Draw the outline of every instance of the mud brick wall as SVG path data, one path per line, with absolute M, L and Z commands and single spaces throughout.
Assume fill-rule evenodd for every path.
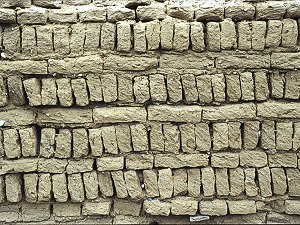
M 190 220 L 209 219 L 201 223 L 300 223 L 300 102 L 300 48 L 299 43 L 300 1 L 264 1 L 112 0 L 0 0 L 0 224 L 119 224 L 124 223 L 155 224 L 168 223 L 189 224 Z

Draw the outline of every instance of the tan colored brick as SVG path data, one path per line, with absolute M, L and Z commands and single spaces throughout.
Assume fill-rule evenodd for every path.
M 164 151 L 164 140 L 163 129 L 163 125 L 159 123 L 154 122 L 150 124 L 151 128 L 150 133 L 150 140 L 151 150 L 154 151 Z
M 152 20 L 154 21 L 147 22 L 146 27 L 146 37 L 148 50 L 155 50 L 159 48 L 160 42 L 160 24 L 158 20 Z
M 51 198 L 52 194 L 52 192 L 51 177 L 49 173 L 44 173 L 46 174 L 39 174 L 38 187 L 38 201 L 41 202 L 49 202 Z
M 26 103 L 27 102 L 23 85 L 21 77 L 17 76 L 11 76 L 7 78 L 7 83 L 9 94 L 10 101 L 15 105 L 22 105 Z M 3 92 L 3 89 L 2 90 Z
M 104 149 L 105 153 L 116 154 L 118 154 L 118 148 L 117 144 L 116 131 L 114 126 L 106 126 L 101 128 L 101 134 L 103 142 Z
M 66 124 L 75 123 L 81 123 L 81 124 L 85 123 L 89 123 L 93 122 L 92 115 L 93 117 L 92 109 L 70 108 L 71 109 L 63 108 L 43 108 L 38 111 L 36 120 L 40 123 L 62 123 Z
M 21 150 L 20 139 L 18 131 L 15 129 L 9 129 L 7 130 L 3 130 L 3 145 L 5 154 L 7 158 L 11 159 L 16 158 L 20 158 L 21 154 Z
M 191 22 L 191 32 L 190 34 L 191 38 L 192 50 L 198 52 L 202 52 L 205 50 L 204 35 L 204 27 L 203 23 L 199 22 Z
M 64 173 L 66 170 L 66 168 L 69 163 L 66 159 L 58 159 L 53 157 L 53 158 L 48 159 L 42 158 L 39 159 L 38 164 L 38 172 L 49 173 Z
M 71 81 L 70 78 L 59 78 L 61 79 L 56 79 L 57 90 L 57 94 L 59 101 L 60 105 L 63 106 L 68 107 L 72 105 L 73 105 L 73 94 L 71 85 Z
M 209 151 L 211 148 L 211 140 L 209 128 L 208 124 L 204 123 L 197 123 L 195 126 L 196 145 L 196 150 L 205 151 Z
M 12 202 L 15 203 L 21 201 L 22 197 L 21 186 L 21 175 L 19 174 L 9 174 L 11 175 L 6 175 L 5 178 L 6 198 L 8 202 Z
M 299 73 L 297 72 L 290 72 L 285 75 L 285 87 L 284 98 L 293 99 L 298 100 L 300 96 L 300 84 Z
M 221 200 L 215 199 L 217 200 L 209 201 L 200 201 L 199 206 L 200 213 L 204 215 L 215 216 L 219 216 L 226 215 L 227 213 L 227 204 L 225 200 Z
M 229 147 L 229 139 L 228 134 L 229 136 L 228 129 L 228 124 L 226 123 L 214 123 L 213 126 L 213 150 L 223 150 Z
M 213 196 L 215 193 L 215 176 L 213 168 L 209 167 L 204 167 L 206 168 L 201 168 L 202 185 L 205 198 L 206 197 Z
M 146 213 L 152 215 L 169 216 L 171 207 L 171 204 L 167 202 L 163 202 L 158 200 L 159 199 L 156 199 L 151 201 L 145 200 L 143 206 L 143 207 Z
M 300 196 L 300 186 L 299 182 L 300 174 L 299 170 L 294 168 L 285 168 L 286 172 L 288 188 L 288 194 L 291 196 Z
M 88 95 L 86 83 L 85 79 L 79 78 L 77 79 L 72 79 L 71 82 L 73 92 L 75 97 L 75 101 L 77 105 L 81 106 L 85 106 L 89 104 L 89 100 Z
M 225 78 L 223 74 L 215 74 L 217 75 L 213 75 L 211 79 L 212 83 L 212 86 L 213 98 L 215 102 L 224 102 L 225 100 Z
M 102 90 L 103 88 L 101 82 L 100 77 L 95 75 L 88 75 L 86 80 L 89 93 L 89 97 L 91 102 L 99 102 L 103 101 L 103 94 Z
M 53 156 L 55 148 L 55 134 L 56 132 L 54 128 L 43 128 L 41 131 L 41 135 L 40 152 L 40 156 L 48 158 L 52 156 Z
M 192 124 L 182 124 L 184 125 L 179 125 L 180 134 L 181 138 L 181 148 L 183 152 L 188 153 L 194 153 L 196 152 L 196 148 L 195 131 L 195 126 Z
M 178 102 L 182 100 L 183 98 L 183 92 L 181 80 L 181 77 L 178 72 L 172 70 L 172 72 L 171 73 L 167 73 L 166 76 L 167 87 L 168 97 L 170 102 Z
M 71 155 L 71 145 L 72 135 L 70 131 L 66 129 L 60 129 L 58 134 L 57 134 L 55 139 L 56 145 L 55 153 L 55 157 L 62 158 L 69 158 Z
M 55 80 L 52 78 L 45 78 L 47 79 L 42 79 L 42 87 L 41 91 L 42 105 L 56 105 L 57 103 L 57 96 L 56 94 L 57 90 Z
M 233 196 L 238 196 L 242 194 L 245 190 L 244 181 L 244 172 L 242 168 L 240 167 L 239 167 L 235 169 L 229 169 L 229 175 L 230 191 L 230 195 Z
M 255 72 L 254 75 L 254 79 L 255 95 L 255 99 L 259 101 L 267 100 L 269 97 L 269 92 L 268 81 L 267 76 L 265 72 Z
M 278 153 L 277 154 L 269 155 L 268 156 L 269 166 L 272 167 L 287 167 L 296 168 L 297 166 L 297 157 L 295 153 L 281 153 L 283 154 Z
M 275 149 L 275 122 L 273 121 L 267 121 L 267 120 L 262 123 L 261 132 L 261 147 L 264 149 Z
M 133 86 L 135 98 L 137 103 L 143 103 L 149 100 L 150 98 L 150 94 L 149 89 L 150 91 L 149 84 L 149 80 L 147 76 L 139 76 L 134 78 L 134 84 Z
M 247 21 L 242 21 L 237 23 L 238 37 L 238 48 L 241 50 L 250 50 L 252 46 L 251 39 L 252 30 L 252 26 L 251 22 Z
M 68 199 L 68 195 L 67 182 L 66 175 L 64 174 L 53 174 L 52 177 L 52 188 L 54 197 L 57 202 L 66 202 Z
M 88 135 L 86 130 L 84 129 L 79 128 L 77 129 L 73 129 L 73 157 L 76 158 L 80 158 L 83 156 L 87 156 L 89 152 L 88 139 Z
M 248 101 L 253 100 L 254 100 L 254 83 L 253 76 L 251 72 L 245 72 L 240 74 L 241 89 L 242 95 L 242 100 Z
M 153 165 L 154 157 L 152 154 L 131 154 L 127 156 L 126 157 L 126 169 L 130 170 L 130 169 L 134 170 L 151 169 L 152 169 Z
M 285 203 L 285 212 L 288 214 L 295 214 L 299 215 L 300 213 L 300 205 L 298 200 L 286 200 Z
M 186 101 L 189 102 L 197 102 L 198 100 L 198 93 L 196 85 L 196 80 L 194 75 L 192 74 L 183 74 L 185 75 L 181 75 L 181 81 L 182 83 L 184 96 Z
M 109 107 L 107 108 L 94 108 L 93 113 L 94 122 L 97 124 L 104 123 L 109 123 L 128 122 L 145 122 L 146 120 L 146 111 L 144 108 L 140 107 Z
M 226 168 L 217 168 L 215 169 L 216 183 L 216 191 L 218 196 L 228 196 L 230 192 L 229 185 L 228 169 Z
M 118 147 L 120 151 L 120 152 L 127 153 L 125 152 L 130 152 L 132 151 L 131 140 L 130 128 L 129 125 L 118 125 L 116 126 L 115 126 L 117 142 Z
M 180 142 L 179 131 L 178 126 L 170 124 L 163 124 L 163 128 L 165 143 L 165 151 L 168 152 L 178 153 L 180 148 Z
M 271 182 L 271 178 L 270 169 L 268 167 L 265 167 L 258 169 L 258 180 L 260 191 L 261 196 L 264 197 L 268 197 L 272 196 Z
M 282 23 L 282 21 L 278 20 L 277 20 L 268 20 L 267 24 L 268 30 L 267 28 L 266 41 L 266 47 L 270 47 L 274 48 L 279 46 L 281 42 Z
M 126 52 L 130 51 L 131 47 L 131 27 L 129 23 L 125 21 L 120 21 L 116 23 L 117 29 L 117 50 L 120 51 Z
M 221 38 L 221 49 L 232 49 L 237 47 L 237 36 L 236 32 L 235 23 L 230 19 L 225 19 L 218 24 L 220 24 Z
M 111 74 L 105 74 L 101 76 L 101 81 L 103 93 L 103 96 L 104 102 L 112 102 L 116 101 L 118 97 L 117 88 L 117 78 L 115 75 Z
M 162 199 L 171 198 L 173 194 L 173 189 L 174 185 L 173 180 L 172 173 L 171 169 L 167 168 L 169 169 L 162 169 L 158 171 L 158 186 L 161 200 Z
M 134 151 L 148 151 L 149 148 L 148 143 L 147 131 L 145 125 L 141 124 L 135 124 L 137 125 L 132 125 L 130 126 L 132 141 L 132 143 Z
M 87 215 L 91 216 L 94 215 L 109 215 L 112 203 L 112 201 L 103 199 L 99 199 L 99 200 L 91 202 L 85 201 L 83 204 L 82 211 L 82 215 L 86 216 Z
M 246 121 L 244 124 L 244 138 L 243 142 L 245 150 L 246 149 L 254 149 L 257 147 L 259 138 L 259 130 L 260 122 L 258 121 Z
M 135 216 L 139 216 L 141 211 L 142 204 L 138 202 L 131 201 L 120 199 L 116 199 L 118 200 L 114 200 L 114 213 L 117 215 L 124 215 Z
M 238 215 L 247 214 L 252 214 L 256 213 L 256 208 L 255 201 L 251 200 L 238 200 L 236 201 L 227 201 L 228 205 L 229 213 L 232 214 L 240 214 Z
M 174 27 L 175 21 L 172 17 L 171 17 L 166 17 L 165 19 L 161 21 L 160 40 L 161 38 L 161 48 L 165 50 L 172 50 L 173 46 Z
M 116 172 L 111 172 L 111 174 L 113 181 L 116 193 L 118 198 L 126 198 L 128 195 L 127 187 L 125 182 L 123 172 L 121 171 L 114 171 Z
M 189 198 L 190 197 L 200 197 L 200 192 L 201 180 L 201 176 L 200 169 L 196 168 L 192 169 L 187 169 L 188 180 L 187 189 Z
M 164 76 L 159 74 L 154 74 L 156 75 L 151 75 L 149 76 L 150 84 L 150 91 L 151 101 L 166 101 L 167 97 L 167 93 L 165 81 Z
M 95 129 L 89 129 L 88 131 L 89 139 L 89 143 L 91 150 L 92 157 L 93 156 L 101 156 L 103 152 L 103 147 L 102 134 L 101 129 L 97 128 L 93 128 Z
M 196 77 L 197 82 L 197 86 L 199 95 L 199 99 L 200 103 L 209 103 L 213 101 L 213 97 L 212 86 L 211 76 L 209 75 L 202 75 Z
M 26 157 L 31 156 L 36 156 L 37 152 L 36 139 L 35 129 L 31 128 L 25 128 L 27 129 L 23 129 L 19 130 L 20 137 L 22 146 L 22 155 Z M 6 145 L 9 144 L 5 142 L 6 148 L 10 147 Z M 6 138 L 8 138 L 7 135 Z
M 213 51 L 219 51 L 221 47 L 221 31 L 219 23 L 213 22 L 209 22 L 206 27 L 207 31 L 207 46 L 208 50 Z
M 129 195 L 132 199 L 141 199 L 143 196 L 143 192 L 141 186 L 140 180 L 136 171 L 132 170 L 130 170 L 125 172 L 124 171 L 124 176 L 127 190 Z
M 277 122 L 276 125 L 276 149 L 279 150 L 291 150 L 292 148 L 293 129 L 293 125 L 292 122 Z
M 206 154 L 180 154 L 176 155 L 170 154 L 157 154 L 155 157 L 155 167 L 159 167 L 168 168 L 166 167 L 173 168 L 192 167 L 198 167 L 207 166 L 208 164 L 208 155 Z
M 284 96 L 284 92 L 285 78 L 284 74 L 274 73 L 273 72 L 270 76 L 272 92 L 272 97 L 277 98 L 283 98 Z
M 134 30 L 134 50 L 137 52 L 146 52 L 146 24 L 141 22 L 134 24 L 133 28 Z
M 101 28 L 101 49 L 108 50 L 114 50 L 115 46 L 116 30 L 116 25 L 112 23 L 104 23 Z
M 262 50 L 265 48 L 265 44 L 266 28 L 266 22 L 264 21 L 252 21 L 252 49 L 255 50 Z
M 101 194 L 108 197 L 109 196 L 113 196 L 114 192 L 113 185 L 112 177 L 110 172 L 98 172 L 98 181 L 99 187 Z
M 70 174 L 72 175 L 68 175 L 68 189 L 70 196 L 72 202 L 83 202 L 85 196 L 84 195 L 84 187 L 83 183 L 82 176 L 81 174 Z
M 197 213 L 198 209 L 198 201 L 190 199 L 186 197 L 182 197 L 182 198 L 173 199 L 171 202 L 171 213 L 174 215 L 194 215 Z
M 256 117 L 256 107 L 254 104 L 250 103 L 241 103 L 243 104 L 228 105 L 212 107 L 207 107 L 203 108 L 203 112 L 202 116 L 203 120 L 208 120 L 212 121 L 221 120 L 230 120 L 247 119 L 251 119 Z
M 95 171 L 90 171 L 92 172 L 83 173 L 83 180 L 86 197 L 86 198 L 91 200 L 92 199 L 96 199 L 98 196 L 98 191 L 99 193 L 98 186 L 98 181 L 97 172 Z
M 228 129 L 229 143 L 229 147 L 233 149 L 241 149 L 242 145 L 241 129 L 240 128 L 241 124 L 238 122 L 229 122 L 228 125 Z
M 283 24 L 282 29 L 282 37 L 281 46 L 286 47 L 293 47 L 297 46 L 298 36 L 298 30 L 297 21 L 289 18 L 281 20 Z
M 258 188 L 257 186 L 255 176 L 256 178 L 256 169 L 254 168 L 246 168 L 244 169 L 245 181 L 245 187 L 246 195 L 252 197 L 256 196 L 258 193 Z
M 143 177 L 145 186 L 146 194 L 147 197 L 158 197 L 159 195 L 158 180 L 157 173 L 153 170 L 143 170 Z
M 175 169 L 177 170 L 173 170 L 173 175 L 174 185 L 173 194 L 174 196 L 181 195 L 185 195 L 187 194 L 188 186 L 187 182 L 188 176 L 187 178 L 187 173 L 186 169 Z
M 224 167 L 225 168 L 234 168 L 238 167 L 239 163 L 239 154 L 235 153 L 221 152 L 223 153 L 213 153 L 211 157 L 211 164 L 213 167 L 220 168 Z
M 124 166 L 124 158 L 121 156 L 117 157 L 106 157 L 98 158 L 97 161 L 97 170 L 100 171 L 105 171 L 118 170 L 122 170 Z
M 286 177 L 285 172 L 283 168 L 271 168 L 271 175 L 272 179 L 273 193 L 279 195 L 284 195 L 286 193 L 287 189 Z
M 31 78 L 31 79 L 24 80 L 23 83 L 25 90 L 26 93 L 29 101 L 29 105 L 32 106 L 37 106 L 41 105 L 42 101 L 41 94 L 41 89 L 39 80 L 35 78 Z
M 37 202 L 37 198 L 38 196 L 37 192 L 38 178 L 38 174 L 34 173 L 29 173 L 31 174 L 24 174 L 23 176 L 24 182 L 24 186 L 25 198 L 26 202 L 31 202 L 29 203 Z
M 240 78 L 239 74 L 230 74 L 225 76 L 226 80 L 226 86 L 227 96 L 228 100 L 232 102 L 236 102 L 240 100 L 242 95 L 240 82 Z
M 261 151 L 256 151 L 256 150 L 254 151 L 242 151 L 240 154 L 240 165 L 244 167 L 262 167 L 266 166 L 268 162 L 267 158 L 267 154 L 265 152 Z
M 131 76 L 129 76 L 121 74 L 117 77 L 118 81 L 118 100 L 124 102 L 134 102 L 133 89 L 133 81 Z
M 173 49 L 176 51 L 183 51 L 188 50 L 188 49 L 190 42 L 189 36 L 190 32 L 190 24 L 186 22 L 176 22 L 174 26 L 173 46 Z

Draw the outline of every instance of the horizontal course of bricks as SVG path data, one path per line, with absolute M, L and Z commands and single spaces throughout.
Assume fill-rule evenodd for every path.
M 300 71 L 300 2 L 295 0 L 279 1 L 218 1 L 162 0 L 0 0 L 0 223 L 9 224 L 161 224 L 188 224 L 197 219 L 209 219 L 208 223 L 224 224 L 257 223 L 300 223 Z

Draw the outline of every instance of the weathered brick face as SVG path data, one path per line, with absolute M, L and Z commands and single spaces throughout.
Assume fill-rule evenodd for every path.
M 282 1 L 234 1 L 228 2 L 212 1 L 203 5 L 198 1 L 172 0 L 0 0 L 0 224 L 124 224 L 150 224 L 154 222 L 165 224 L 187 224 L 204 216 L 211 223 L 253 223 L 300 223 L 300 154 L 300 57 L 299 36 L 300 4 L 298 0 Z

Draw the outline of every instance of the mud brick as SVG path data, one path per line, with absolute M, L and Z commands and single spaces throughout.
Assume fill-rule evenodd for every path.
M 177 51 L 183 51 L 188 50 L 190 43 L 189 35 L 190 33 L 190 24 L 186 22 L 177 22 L 179 23 L 175 23 L 174 28 L 173 47 L 174 50 Z
M 6 157 L 10 159 L 17 158 L 19 158 L 21 155 L 21 150 L 20 139 L 18 131 L 15 129 L 10 129 L 6 130 L 3 130 L 3 144 Z
M 183 152 L 188 153 L 195 153 L 196 151 L 196 147 L 195 130 L 195 126 L 192 124 L 182 124 L 184 125 L 180 125 L 179 127 L 181 139 L 181 148 Z
M 55 157 L 60 158 L 69 158 L 71 155 L 71 150 L 72 146 L 71 145 L 72 137 L 72 133 L 67 129 L 60 129 L 58 134 L 57 134 L 55 139 L 56 145 L 55 153 Z
M 11 102 L 15 105 L 23 105 L 27 102 L 23 85 L 21 78 L 22 77 L 16 76 L 11 76 L 7 78 L 7 83 L 9 94 L 9 98 Z M 7 96 L 6 95 L 4 99 L 6 100 Z M 6 89 L 2 89 L 2 93 L 4 90 Z M 2 82 L 1 85 L 2 87 Z
M 165 151 L 168 152 L 179 153 L 180 145 L 180 139 L 178 126 L 170 124 L 163 124 L 163 130 L 165 142 Z
M 124 102 L 128 103 L 133 102 L 134 102 L 133 89 L 133 81 L 131 76 L 127 76 L 122 74 L 117 77 L 118 79 L 118 100 Z
M 149 148 L 148 144 L 148 140 L 147 131 L 145 125 L 141 124 L 135 124 L 137 125 L 132 125 L 130 126 L 132 141 L 132 143 L 134 151 L 147 151 Z
M 41 202 L 49 202 L 52 196 L 52 192 L 51 177 L 49 173 L 44 173 L 46 174 L 39 174 L 38 185 L 38 201 Z
M 154 101 L 166 101 L 167 99 L 167 92 L 166 87 L 165 80 L 164 76 L 159 74 L 154 74 L 156 75 L 150 75 L 149 79 L 150 81 L 150 90 L 151 100 Z
M 204 167 L 206 168 L 201 168 L 202 185 L 205 198 L 206 197 L 213 196 L 215 193 L 215 176 L 213 168 L 209 167 Z
M 216 183 L 216 191 L 218 196 L 228 196 L 230 192 L 229 184 L 228 169 L 226 168 L 217 168 L 215 169 Z
M 25 90 L 26 93 L 29 101 L 29 105 L 32 106 L 38 106 L 42 104 L 41 91 L 40 83 L 38 79 L 34 78 L 29 79 L 25 80 L 24 79 L 23 83 Z
M 106 127 L 102 127 L 101 129 L 101 133 L 104 147 L 104 151 L 107 153 L 116 154 L 118 153 L 118 148 L 117 144 L 116 131 L 114 126 L 108 126 Z
M 172 73 L 168 73 L 166 76 L 167 86 L 167 90 L 170 102 L 178 102 L 182 100 L 183 98 L 183 91 L 181 81 L 181 76 L 175 71 L 173 72 L 172 70 Z
M 97 173 L 98 177 L 98 182 L 100 191 L 103 196 L 113 196 L 114 192 L 112 179 L 111 174 L 110 172 L 99 172 Z
M 147 46 L 148 50 L 155 50 L 159 48 L 160 42 L 160 28 L 161 30 L 160 22 L 157 20 L 152 20 L 154 21 L 147 22 L 146 25 L 146 34 Z
M 147 76 L 139 76 L 134 78 L 134 84 L 133 86 L 135 98 L 137 103 L 143 103 L 149 100 L 150 98 L 149 84 L 149 80 Z
M 83 201 L 85 197 L 84 184 L 83 185 L 82 175 L 80 174 L 70 174 L 72 175 L 68 175 L 68 188 L 70 196 L 72 202 L 83 202 Z
M 57 90 L 57 94 L 59 101 L 60 105 L 65 107 L 69 107 L 69 106 L 73 105 L 73 94 L 71 85 L 71 81 L 70 78 L 59 78 L 61 79 L 56 79 Z
M 197 102 L 198 100 L 198 93 L 197 89 L 195 76 L 192 74 L 185 74 L 181 76 L 182 83 L 185 100 L 188 102 Z
M 37 156 L 38 145 L 38 141 L 35 127 L 30 127 L 32 128 L 27 128 L 21 129 L 19 130 L 20 140 L 21 138 L 22 155 L 25 157 L 33 156 Z
M 116 172 L 111 172 L 111 174 L 113 181 L 115 190 L 118 198 L 126 198 L 128 195 L 128 193 L 125 181 L 124 176 L 122 171 L 114 171 Z

